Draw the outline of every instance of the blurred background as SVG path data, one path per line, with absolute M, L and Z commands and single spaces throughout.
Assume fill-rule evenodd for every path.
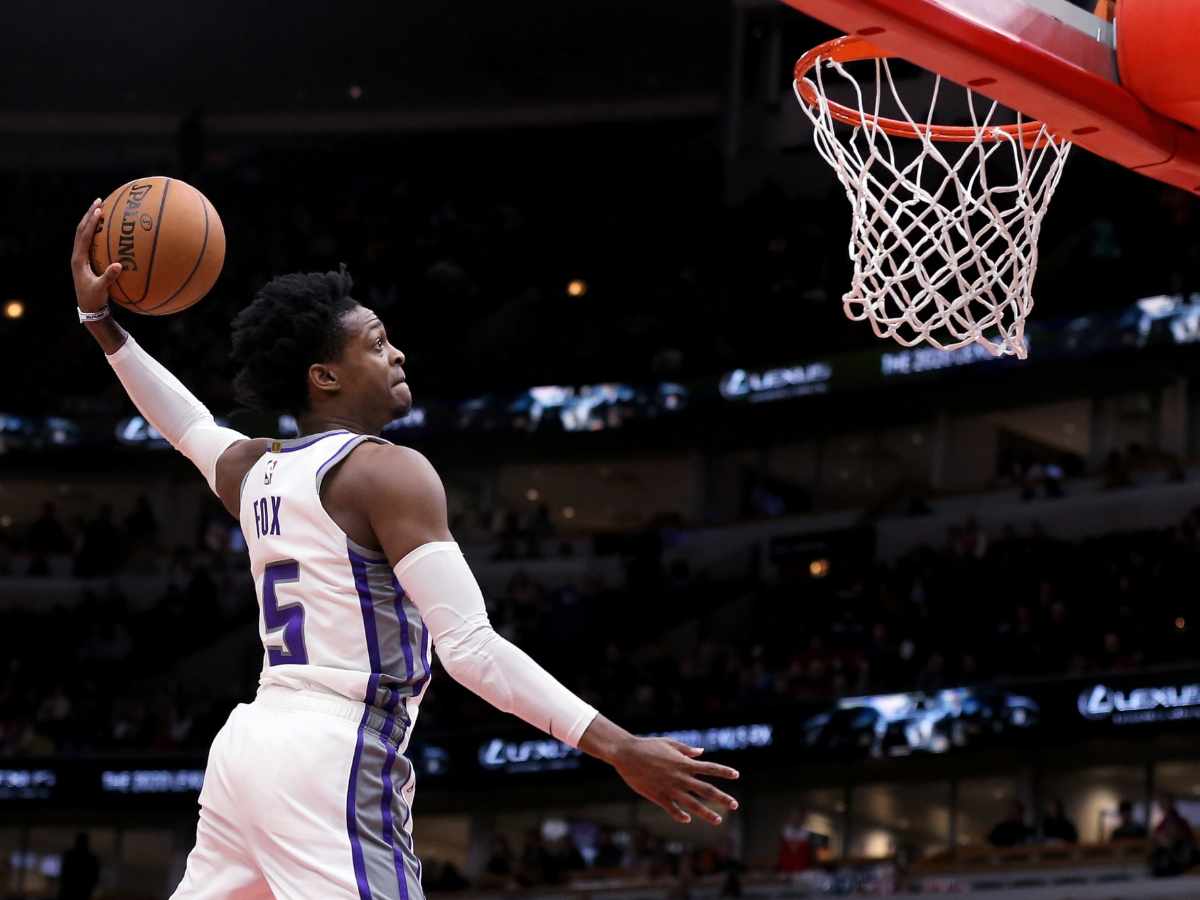
M 718 829 L 680 827 L 630 794 L 608 770 L 491 709 L 439 673 L 410 751 L 420 775 L 414 834 L 430 896 L 788 897 L 950 893 L 1001 898 L 1195 897 L 1193 823 L 1200 824 L 1200 672 L 1194 576 L 1200 559 L 1200 372 L 1200 236 L 1195 199 L 1077 151 L 1045 222 L 1028 363 L 886 345 L 842 316 L 849 211 L 789 91 L 793 58 L 833 33 L 775 2 L 448 2 L 423 6 L 301 0 L 283 9 L 216 0 L 191 11 L 135 0 L 113 10 L 7 0 L 0 16 L 0 338 L 8 368 L 0 386 L 0 897 L 166 898 L 191 846 L 207 745 L 234 704 L 252 699 L 261 658 L 243 538 L 198 477 L 137 415 L 74 313 L 67 259 L 71 232 L 90 200 L 139 175 L 167 174 L 197 185 L 219 209 L 229 238 L 225 270 L 212 295 L 177 318 L 117 317 L 225 421 L 254 434 L 290 435 L 295 423 L 234 408 L 228 322 L 272 274 L 347 266 L 406 357 L 416 407 L 385 434 L 425 452 L 447 481 L 453 528 L 483 586 L 495 626 L 612 718 L 641 733 L 676 734 L 741 770 L 740 811 Z

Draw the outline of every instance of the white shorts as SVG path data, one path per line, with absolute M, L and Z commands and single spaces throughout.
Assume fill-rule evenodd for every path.
M 413 766 L 403 753 L 411 720 L 406 705 L 390 713 L 332 695 L 265 686 L 253 703 L 237 705 L 213 742 L 205 774 L 196 842 L 173 900 L 342 900 L 423 900 L 419 863 L 413 850 L 411 806 L 415 787 Z

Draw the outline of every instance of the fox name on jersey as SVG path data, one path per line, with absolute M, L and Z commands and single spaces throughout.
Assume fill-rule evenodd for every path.
M 271 495 L 267 497 L 261 497 L 256 501 L 252 501 L 255 523 L 255 537 L 260 538 L 268 534 L 281 535 L 280 526 L 280 511 L 283 498 L 276 495 Z

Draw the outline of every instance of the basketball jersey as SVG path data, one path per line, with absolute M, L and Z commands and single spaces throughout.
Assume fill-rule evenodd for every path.
M 362 442 L 388 443 L 382 439 L 341 430 L 277 442 L 252 465 L 241 486 L 240 521 L 247 546 L 260 609 L 259 628 L 265 654 L 259 685 L 328 692 L 378 708 L 391 720 L 399 712 L 406 737 L 415 723 L 417 707 L 430 681 L 430 636 L 417 610 L 401 589 L 384 554 L 355 544 L 336 524 L 320 502 L 321 481 Z

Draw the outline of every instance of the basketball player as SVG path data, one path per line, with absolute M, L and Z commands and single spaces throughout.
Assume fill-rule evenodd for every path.
M 493 705 L 612 765 L 631 788 L 685 824 L 694 816 L 716 825 L 737 802 L 703 778 L 737 779 L 734 769 L 696 759 L 702 751 L 671 740 L 635 737 L 599 714 L 491 628 L 479 587 L 448 528 L 444 488 L 424 456 L 377 437 L 383 426 L 412 408 L 402 353 L 392 345 L 379 318 L 353 299 L 347 273 L 289 274 L 269 282 L 233 321 L 233 355 L 240 368 L 234 384 L 242 398 L 258 408 L 293 412 L 303 436 L 292 440 L 252 439 L 216 424 L 211 414 L 174 376 L 148 355 L 108 314 L 108 288 L 121 272 L 118 262 L 96 277 L 88 261 L 91 236 L 102 220 L 98 199 L 79 222 L 71 261 L 79 314 L 141 414 L 197 468 L 244 532 L 260 607 L 264 664 L 256 699 L 236 707 L 212 744 L 201 799 L 196 841 L 175 899 L 420 900 L 423 896 L 412 836 L 413 764 L 404 756 L 431 673 L 431 646 L 451 676 Z

